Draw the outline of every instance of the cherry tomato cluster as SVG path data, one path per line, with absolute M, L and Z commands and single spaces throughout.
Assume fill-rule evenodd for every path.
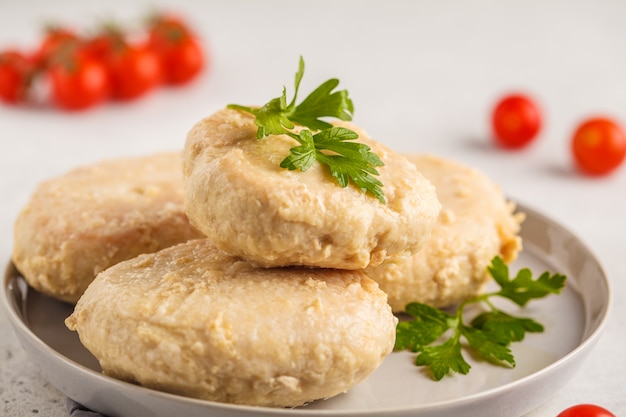
M 626 135 L 620 125 L 613 119 L 602 117 L 595 117 L 584 120 L 572 134 L 571 143 L 571 149 L 574 161 L 579 170 L 585 174 L 595 176 L 601 176 L 611 173 L 623 163 L 626 158 Z M 542 127 L 542 119 L 541 110 L 534 100 L 524 94 L 511 94 L 502 98 L 493 109 L 491 121 L 494 139 L 499 146 L 510 149 L 518 149 L 526 146 L 534 140 Z
M 26 53 L 19 50 L 0 51 L 0 100 L 12 104 L 26 103 L 34 99 L 36 85 L 43 83 L 47 85 L 46 99 L 61 108 L 69 110 L 86 109 L 107 100 L 132 100 L 144 95 L 158 86 L 163 84 L 176 85 L 184 84 L 196 77 L 206 67 L 205 54 L 197 38 L 183 19 L 170 15 L 162 14 L 151 17 L 142 33 L 128 33 L 113 25 L 105 25 L 90 36 L 82 36 L 68 27 L 57 27 L 49 29 L 33 53 Z

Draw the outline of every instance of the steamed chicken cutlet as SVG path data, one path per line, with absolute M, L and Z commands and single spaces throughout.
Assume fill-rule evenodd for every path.
M 437 307 L 449 306 L 481 292 L 489 278 L 487 268 L 494 256 L 499 256 L 506 262 L 513 262 L 521 248 L 521 240 L 518 234 L 523 217 L 522 213 L 515 213 L 515 205 L 507 200 L 499 187 L 481 172 L 453 161 L 429 155 L 407 155 L 408 159 L 415 164 L 419 171 L 435 185 L 443 209 L 426 245 L 422 251 L 403 260 L 391 261 L 379 266 L 367 268 L 366 273 L 379 284 L 389 297 L 389 302 L 395 312 L 403 311 L 407 304 L 414 301 L 428 304 Z
M 74 313 L 65 321 L 69 328 L 78 332 L 81 341 L 98 359 L 105 374 L 152 388 L 177 394 L 220 402 L 277 407 L 291 407 L 344 392 L 363 380 L 376 369 L 393 348 L 397 320 L 392 313 L 385 294 L 363 272 L 314 268 L 263 268 L 220 251 L 207 239 L 198 239 L 120 263 L 99 274 L 77 304 Z
M 261 140 L 256 138 L 257 130 L 253 115 L 235 110 L 223 109 L 197 123 L 188 134 L 183 156 L 186 212 L 191 222 L 224 251 L 267 267 L 291 265 L 299 265 L 353 270 L 379 264 L 388 259 L 416 252 L 423 247 L 441 209 L 434 188 L 405 158 L 373 140 L 363 131 L 348 123 L 336 123 L 358 133 L 360 141 L 370 146 L 386 165 L 378 168 L 388 204 L 384 204 L 353 186 L 340 189 L 322 164 L 316 164 L 305 172 L 288 170 L 280 167 L 281 162 L 298 142 L 286 135 L 271 135 Z
M 17 217 L 14 227 L 13 261 L 28 283 L 41 292 L 68 302 L 76 302 L 97 273 L 119 262 L 147 252 L 153 252 L 172 245 L 202 236 L 189 222 L 184 211 L 182 171 L 180 153 L 171 152 L 148 156 L 105 161 L 75 169 L 65 174 L 41 183 Z

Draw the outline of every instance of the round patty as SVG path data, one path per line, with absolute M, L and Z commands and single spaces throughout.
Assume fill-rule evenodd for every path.
M 69 328 L 78 332 L 82 342 L 99 361 L 105 374 L 167 392 L 209 400 L 252 405 L 289 407 L 342 393 L 363 380 L 376 369 L 393 348 L 396 319 L 377 284 L 360 271 L 302 268 L 261 268 L 216 249 L 208 239 L 199 239 L 120 263 L 99 274 L 76 305 L 75 312 L 65 321 Z
M 423 247 L 440 210 L 434 187 L 402 156 L 374 141 L 363 131 L 347 123 L 336 124 L 357 131 L 360 141 L 371 147 L 385 163 L 379 170 L 387 205 L 351 185 L 341 189 L 330 176 L 326 167 L 316 163 L 305 172 L 280 168 L 280 163 L 298 143 L 287 135 L 274 135 L 258 140 L 253 115 L 235 110 L 224 109 L 197 123 L 188 135 L 183 156 L 185 183 L 185 204 L 190 221 L 222 250 L 266 266 L 302 265 L 344 269 L 361 269 L 369 265 L 377 265 L 390 258 L 416 252 Z
M 453 161 L 429 155 L 407 155 L 408 159 L 415 164 L 419 171 L 435 185 L 442 210 L 424 250 L 403 260 L 392 261 L 376 267 L 367 268 L 366 273 L 379 284 L 389 297 L 389 302 L 394 311 L 403 311 L 407 303 L 415 301 L 438 307 L 449 306 L 481 292 L 489 277 L 487 268 L 494 256 L 501 256 L 505 262 L 513 262 L 521 248 L 521 240 L 518 234 L 524 215 L 515 212 L 515 205 L 507 200 L 499 187 L 481 172 Z
M 30 285 L 41 292 L 68 302 L 76 302 L 97 273 L 119 262 L 147 252 L 152 252 L 202 235 L 189 222 L 184 211 L 181 153 L 164 153 L 150 156 L 105 161 L 75 169 L 63 175 L 41 183 L 17 218 L 14 227 L 13 261 Z

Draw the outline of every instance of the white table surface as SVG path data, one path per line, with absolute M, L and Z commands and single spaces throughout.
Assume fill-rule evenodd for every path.
M 209 72 L 188 87 L 161 89 L 140 101 L 106 105 L 81 113 L 68 113 L 45 107 L 31 108 L 0 107 L 0 259 L 7 263 L 12 249 L 12 223 L 38 182 L 83 164 L 111 157 L 182 148 L 187 132 L 196 121 L 231 102 L 257 104 L 279 95 L 283 84 L 291 91 L 299 54 L 304 56 L 307 66 L 302 92 L 330 77 L 338 77 L 355 102 L 355 121 L 375 138 L 400 151 L 435 153 L 477 167 L 500 183 L 508 195 L 543 212 L 577 234 L 600 259 L 612 283 L 614 306 L 604 334 L 578 373 L 563 390 L 528 416 L 549 417 L 574 404 L 585 402 L 602 405 L 618 415 L 626 415 L 626 341 L 623 321 L 626 307 L 626 166 L 606 178 L 592 179 L 581 176 L 572 167 L 568 142 L 577 123 L 589 115 L 606 114 L 626 123 L 626 0 L 556 1 L 338 1 L 171 1 L 62 1 L 0 0 L 0 46 L 33 47 L 43 22 L 60 21 L 86 28 L 99 19 L 113 18 L 125 23 L 135 22 L 155 5 L 182 12 L 203 39 L 211 58 Z M 0 311 L 0 415 L 10 417 L 31 415 L 66 416 L 63 395 L 39 376 L 18 343 L 4 313 Z M 534 95 L 543 107 L 546 123 L 539 140 L 526 150 L 508 153 L 491 145 L 487 117 L 495 98 L 514 88 Z

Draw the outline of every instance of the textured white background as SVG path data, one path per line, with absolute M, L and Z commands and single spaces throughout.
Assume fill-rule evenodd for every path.
M 162 89 L 135 103 L 110 104 L 82 113 L 65 113 L 43 106 L 28 109 L 0 106 L 0 260 L 10 260 L 13 220 L 38 182 L 78 165 L 110 157 L 182 148 L 186 133 L 194 122 L 230 102 L 258 104 L 279 94 L 283 83 L 290 89 L 299 54 L 308 62 L 303 91 L 331 77 L 339 77 L 356 104 L 355 121 L 375 138 L 400 151 L 431 152 L 478 167 L 500 183 L 508 195 L 543 212 L 572 230 L 598 255 L 612 282 L 615 304 L 603 337 L 574 379 L 558 395 L 528 416 L 548 417 L 573 404 L 587 402 L 601 404 L 620 416 L 626 414 L 626 342 L 623 323 L 626 312 L 626 166 L 608 178 L 591 179 L 580 176 L 572 167 L 568 142 L 577 123 L 584 117 L 604 113 L 626 123 L 626 0 L 552 1 L 271 1 L 62 1 L 0 0 L 0 48 L 15 46 L 30 48 L 36 43 L 43 23 L 58 21 L 86 28 L 97 20 L 115 19 L 125 24 L 137 24 L 141 16 L 155 7 L 176 10 L 186 15 L 204 41 L 211 59 L 209 71 L 192 85 L 181 89 Z M 65 416 L 62 395 L 43 380 L 24 355 L 4 315 L 0 311 L 0 414 L 9 417 L 30 415 Z M 537 143 L 521 152 L 505 152 L 490 145 L 487 115 L 495 99 L 508 90 L 522 90 L 535 96 L 544 110 L 546 125 Z

